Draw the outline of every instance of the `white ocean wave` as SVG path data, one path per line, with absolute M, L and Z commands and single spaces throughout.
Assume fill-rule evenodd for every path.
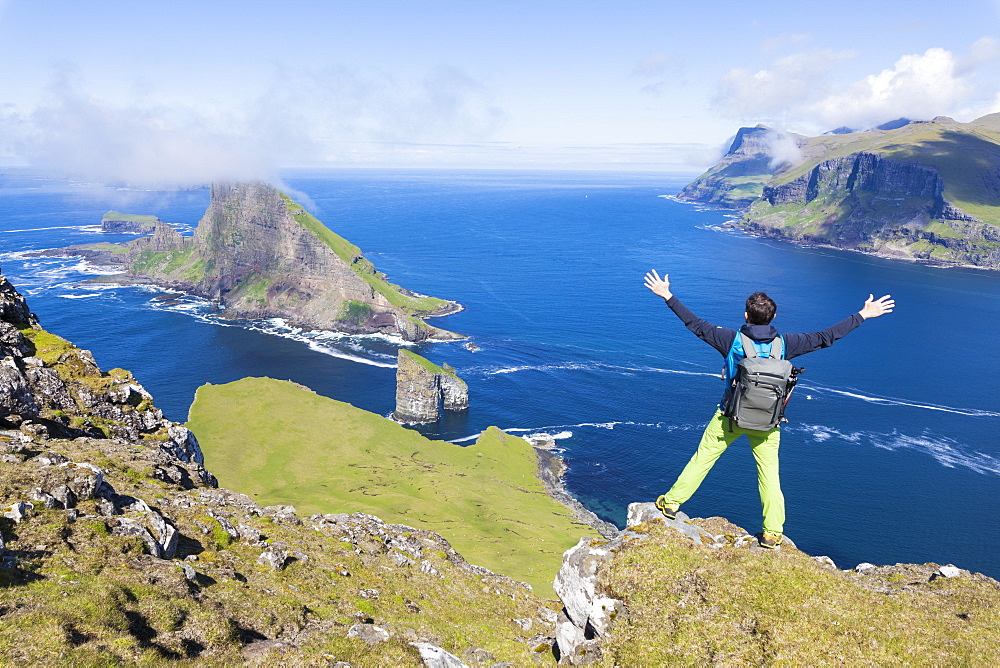
M 924 453 L 932 457 L 942 465 L 949 468 L 963 467 L 978 473 L 1000 475 L 1000 457 L 978 451 L 950 437 L 931 434 L 927 432 L 916 436 L 902 433 L 895 429 L 888 432 L 864 431 L 842 431 L 828 426 L 803 424 L 796 426 L 787 426 L 782 429 L 798 432 L 804 432 L 813 438 L 816 442 L 825 443 L 835 438 L 850 443 L 870 446 L 891 451 L 902 450 L 910 450 Z
M 523 438 L 529 439 L 533 438 L 542 439 L 558 440 L 572 438 L 574 432 L 568 431 L 562 431 L 554 433 L 541 431 L 529 433 L 524 435 Z
M 572 362 L 565 363 L 526 365 L 507 366 L 490 368 L 482 368 L 472 367 L 466 372 L 480 373 L 485 376 L 489 376 L 523 372 L 527 371 L 540 372 L 567 371 L 594 371 L 615 373 L 621 375 L 633 375 L 637 373 L 657 373 L 712 377 L 718 379 L 720 374 L 711 372 L 644 366 L 636 366 L 618 365 L 596 362 L 580 363 Z
M 282 318 L 262 320 L 225 320 L 218 317 L 219 307 L 211 301 L 189 294 L 178 294 L 175 299 L 167 300 L 151 299 L 144 304 L 145 308 L 178 312 L 215 326 L 240 327 L 301 342 L 314 351 L 330 356 L 376 367 L 396 368 L 395 357 L 368 350 L 361 344 L 365 341 L 379 340 L 395 346 L 410 346 L 414 344 L 399 337 L 382 334 L 357 335 L 319 330 L 305 330 L 291 325 Z M 78 277 L 82 275 L 103 275 L 121 273 L 103 266 L 98 266 L 78 258 L 43 258 L 27 263 L 24 267 L 31 270 L 28 280 L 19 281 L 22 292 L 29 296 L 52 290 L 87 290 L 82 294 L 66 292 L 57 296 L 72 299 L 83 299 L 98 296 L 97 291 L 125 289 L 161 296 L 167 288 L 150 284 L 128 285 L 110 283 L 95 285 L 80 285 Z
M 102 232 L 102 225 L 82 225 L 80 226 L 57 226 L 38 228 L 4 230 L 0 230 L 0 233 L 19 233 L 42 232 L 53 230 L 74 230 L 91 233 L 98 232 Z
M 292 325 L 282 318 L 270 318 L 272 319 L 245 322 L 241 325 L 251 330 L 283 337 L 306 344 L 311 350 L 334 357 L 377 367 L 396 368 L 395 358 L 389 358 L 384 355 L 377 355 L 383 360 L 373 359 L 374 354 L 353 343 L 353 339 L 380 339 L 392 343 L 403 340 L 391 336 L 375 334 L 371 335 L 353 335 L 337 332 L 314 330 L 305 330 Z M 351 347 L 365 355 L 348 353 L 343 350 L 344 347 Z M 217 318 L 212 322 L 218 322 Z M 381 361 L 391 359 L 392 361 Z
M 840 389 L 809 383 L 809 389 L 819 392 L 825 392 L 849 398 L 880 405 L 908 407 L 949 413 L 974 417 L 1000 417 L 1000 412 L 971 408 L 957 407 L 921 402 L 894 397 L 866 394 L 854 388 Z

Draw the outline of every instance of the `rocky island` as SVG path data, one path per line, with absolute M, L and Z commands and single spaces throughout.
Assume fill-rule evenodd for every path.
M 1000 270 L 1000 114 L 990 114 L 965 124 L 943 116 L 929 121 L 900 121 L 865 132 L 844 131 L 813 137 L 780 132 L 764 126 L 741 129 L 723 159 L 678 194 L 679 199 L 744 212 L 735 226 L 758 235 L 943 265 L 964 265 Z
M 126 214 L 113 211 L 109 211 L 102 217 L 102 231 L 107 232 L 117 232 L 147 234 L 151 234 L 158 223 L 162 223 L 158 217 L 152 215 L 134 214 Z
M 457 334 L 428 325 L 423 318 L 452 314 L 462 309 L 457 303 L 417 294 L 389 282 L 363 255 L 360 249 L 327 228 L 293 199 L 266 183 L 220 183 L 212 186 L 210 204 L 192 237 L 185 237 L 164 222 L 155 220 L 151 235 L 123 244 L 89 244 L 45 252 L 52 255 L 70 254 L 122 268 L 124 273 L 93 280 L 123 284 L 151 284 L 204 297 L 220 305 L 223 318 L 284 318 L 294 326 L 359 334 L 384 333 L 412 341 L 462 338 Z

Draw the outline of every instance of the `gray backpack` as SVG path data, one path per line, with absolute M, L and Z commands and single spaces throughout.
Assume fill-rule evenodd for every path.
M 741 332 L 736 337 L 741 343 L 745 357 L 736 364 L 735 373 L 726 394 L 724 416 L 728 418 L 731 431 L 734 425 L 744 429 L 767 431 L 777 426 L 783 419 L 785 405 L 795 383 L 795 371 L 791 363 L 784 359 L 784 339 L 779 336 L 772 340 L 768 356 L 759 356 L 752 339 Z

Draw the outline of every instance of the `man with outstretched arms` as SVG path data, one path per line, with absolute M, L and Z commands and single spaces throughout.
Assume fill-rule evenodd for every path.
M 763 292 L 754 293 L 746 300 L 745 323 L 739 331 L 718 327 L 696 316 L 671 292 L 668 274 L 661 278 L 654 269 L 645 275 L 645 286 L 662 298 L 689 330 L 727 358 L 727 376 L 733 376 L 734 358 L 743 355 L 743 346 L 733 344 L 746 339 L 737 335 L 744 334 L 756 345 L 768 344 L 777 339 L 783 339 L 783 359 L 789 359 L 829 346 L 859 326 L 865 320 L 892 312 L 895 303 L 888 294 L 876 300 L 871 294 L 860 311 L 824 330 L 810 333 L 780 335 L 770 324 L 776 313 L 776 304 Z M 740 436 L 745 434 L 750 442 L 757 467 L 759 490 L 763 513 L 763 531 L 760 538 L 761 546 L 772 549 L 781 544 L 785 516 L 784 501 L 780 486 L 778 457 L 780 425 L 768 430 L 743 429 L 723 416 L 724 402 L 708 424 L 696 451 L 668 492 L 657 499 L 656 505 L 667 518 L 674 519 L 680 506 L 694 494 L 720 455 Z M 726 377 L 728 389 L 733 378 Z

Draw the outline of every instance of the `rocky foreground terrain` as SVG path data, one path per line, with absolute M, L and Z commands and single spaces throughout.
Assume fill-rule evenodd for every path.
M 181 425 L 165 420 L 149 395 L 126 370 L 101 371 L 88 353 L 41 329 L 22 297 L 0 276 L 0 551 L 0 655 L 7 664 L 153 663 L 192 658 L 211 664 L 336 665 L 345 658 L 355 665 L 421 665 L 426 657 L 444 656 L 443 645 L 474 663 L 489 665 L 503 657 L 522 665 L 552 652 L 556 603 L 537 598 L 528 586 L 466 562 L 441 535 L 350 511 L 301 517 L 289 506 L 261 507 L 245 495 L 216 487 L 194 435 Z

